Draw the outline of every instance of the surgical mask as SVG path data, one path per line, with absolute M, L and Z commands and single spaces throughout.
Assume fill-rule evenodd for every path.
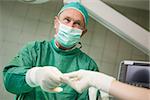
M 64 24 L 62 24 L 59 20 L 59 27 L 57 35 L 56 33 L 55 39 L 64 47 L 68 48 L 72 47 L 77 44 L 80 40 L 81 34 L 82 34 L 82 30 L 80 29 L 70 27 Z

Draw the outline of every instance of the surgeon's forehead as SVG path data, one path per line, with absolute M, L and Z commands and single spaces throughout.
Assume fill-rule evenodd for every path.
M 70 8 L 65 10 L 59 15 L 61 17 L 59 18 L 69 17 L 74 19 L 75 20 L 80 20 L 83 24 L 84 22 L 84 18 L 82 14 L 78 11 L 74 9 Z

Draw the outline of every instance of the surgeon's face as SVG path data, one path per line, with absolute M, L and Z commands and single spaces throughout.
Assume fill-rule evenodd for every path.
M 58 32 L 59 22 L 59 21 L 64 24 L 71 27 L 83 30 L 82 36 L 85 32 L 86 34 L 86 30 L 87 31 L 85 27 L 84 18 L 80 12 L 74 9 L 70 9 L 72 8 L 68 9 L 67 9 L 62 12 L 58 17 L 56 16 L 55 18 L 54 27 L 56 31 L 56 34 Z

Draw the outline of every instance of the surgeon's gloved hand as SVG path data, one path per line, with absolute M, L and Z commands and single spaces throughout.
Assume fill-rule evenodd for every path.
M 116 79 L 112 77 L 99 72 L 90 71 L 84 70 L 80 70 L 78 71 L 77 71 L 69 73 L 64 74 L 62 78 L 61 76 L 62 81 L 67 84 L 71 86 L 73 88 L 78 92 L 81 93 L 86 89 L 90 87 L 94 87 L 98 89 L 102 90 L 109 93 L 109 89 L 111 84 L 113 80 L 114 80 Z
M 42 89 L 47 92 L 60 92 L 64 90 L 60 87 L 59 86 L 61 83 L 61 79 L 59 78 L 63 75 L 56 67 L 50 66 L 46 66 L 44 67 L 34 67 L 28 70 L 26 74 L 26 81 L 29 86 L 34 87 L 40 86 L 41 88 Z

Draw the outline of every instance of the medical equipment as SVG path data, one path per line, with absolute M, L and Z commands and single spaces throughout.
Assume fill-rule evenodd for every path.
M 150 62 L 138 61 L 122 61 L 120 65 L 120 67 L 118 75 L 118 80 L 125 83 L 136 86 L 141 87 L 142 87 L 150 89 Z

